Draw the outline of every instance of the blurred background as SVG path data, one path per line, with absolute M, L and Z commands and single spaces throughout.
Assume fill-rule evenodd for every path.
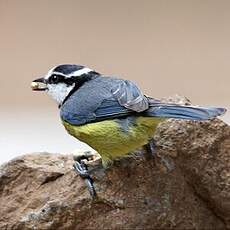
M 39 0 L 22 0 L 18 1 L 10 0 L 0 0 L 0 58 L 1 62 L 0 89 L 0 147 L 0 163 L 22 154 L 41 151 L 70 153 L 75 149 L 87 149 L 87 146 L 77 141 L 67 134 L 61 124 L 57 105 L 45 93 L 32 92 L 30 88 L 30 81 L 44 74 L 53 66 L 63 63 L 73 63 L 85 65 L 102 73 L 115 75 L 135 81 L 146 94 L 159 98 L 178 94 L 187 96 L 194 104 L 230 107 L 230 11 L 230 1 L 226 0 L 163 0 Z M 223 119 L 227 122 L 230 122 L 229 112 Z

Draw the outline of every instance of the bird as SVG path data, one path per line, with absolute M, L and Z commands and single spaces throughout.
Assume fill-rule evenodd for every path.
M 32 81 L 31 86 L 34 91 L 46 91 L 57 103 L 60 110 L 60 115 L 62 123 L 69 134 L 95 149 L 101 157 L 103 167 L 106 168 L 110 166 L 114 160 L 124 157 L 139 148 L 150 144 L 158 124 L 170 118 L 200 121 L 212 119 L 225 113 L 226 109 L 219 107 L 207 107 L 187 105 L 183 105 L 172 103 L 166 103 L 161 100 L 146 96 L 134 82 L 116 77 L 102 74 L 92 69 L 82 65 L 70 64 L 60 64 L 50 69 L 44 76 Z

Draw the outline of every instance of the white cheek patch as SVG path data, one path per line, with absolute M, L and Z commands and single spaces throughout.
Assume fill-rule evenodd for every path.
M 60 84 L 49 84 L 47 85 L 48 89 L 47 93 L 56 101 L 57 101 L 58 104 L 62 104 L 64 100 L 66 97 L 74 87 L 74 85 L 68 86 L 67 85 L 63 83 L 58 83 Z

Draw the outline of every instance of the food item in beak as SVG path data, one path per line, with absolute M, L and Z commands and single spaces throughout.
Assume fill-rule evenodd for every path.
M 38 80 L 34 80 L 31 84 L 31 86 L 32 90 L 37 91 L 42 91 L 47 90 L 47 84 L 46 84 L 44 79 L 36 79 Z
M 32 90 L 34 90 L 39 89 L 39 83 L 37 82 L 32 82 L 31 85 Z

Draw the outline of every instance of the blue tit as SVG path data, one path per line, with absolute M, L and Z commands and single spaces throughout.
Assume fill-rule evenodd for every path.
M 210 107 L 187 106 L 170 103 L 165 103 L 159 100 L 145 96 L 138 87 L 138 86 L 131 81 L 109 76 L 103 75 L 91 69 L 81 65 L 67 64 L 63 64 L 52 68 L 44 77 L 34 80 L 31 84 L 32 89 L 36 91 L 46 91 L 50 96 L 56 100 L 60 109 L 60 116 L 63 124 L 69 134 L 89 145 L 99 153 L 102 159 L 103 167 L 109 165 L 114 159 L 122 157 L 147 144 L 153 136 L 158 124 L 166 119 L 173 118 L 178 119 L 197 120 L 195 121 L 207 120 L 224 114 L 226 110 L 224 108 Z

